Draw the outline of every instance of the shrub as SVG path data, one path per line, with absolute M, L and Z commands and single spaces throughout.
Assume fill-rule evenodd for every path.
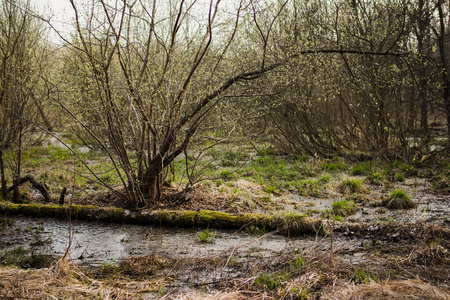
M 408 164 L 404 164 L 400 166 L 400 169 L 404 172 L 409 176 L 414 176 L 418 175 L 418 170 L 414 168 L 414 166 Z

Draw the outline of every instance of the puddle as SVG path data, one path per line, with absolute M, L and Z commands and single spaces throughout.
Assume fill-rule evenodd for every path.
M 315 247 L 319 250 L 325 250 L 330 247 L 330 238 L 301 237 L 291 238 L 273 234 L 267 234 L 263 236 L 254 235 L 243 232 L 235 232 L 223 230 L 213 230 L 217 235 L 214 239 L 214 243 L 204 244 L 197 241 L 200 229 L 159 228 L 151 226 L 127 225 L 93 223 L 77 221 L 73 225 L 73 237 L 70 252 L 71 256 L 78 264 L 96 266 L 106 263 L 114 263 L 132 256 L 142 256 L 156 253 L 169 258 L 200 258 L 212 256 L 229 251 L 251 251 L 260 255 L 270 255 L 284 251 L 300 251 L 307 248 Z M 69 225 L 67 221 L 51 219 L 36 219 L 21 217 L 15 219 L 14 224 L 0 234 L 0 250 L 10 249 L 21 245 L 43 253 L 61 256 L 65 253 L 69 239 Z M 333 240 L 333 247 L 357 248 L 362 242 L 341 239 Z

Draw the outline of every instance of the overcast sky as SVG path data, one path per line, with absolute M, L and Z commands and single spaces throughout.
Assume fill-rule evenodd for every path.
M 64 34 L 67 34 L 72 27 L 71 25 L 71 21 L 73 18 L 73 14 L 72 7 L 69 0 L 31 0 L 31 4 L 37 9 L 41 16 L 47 19 L 51 18 L 50 19 L 53 26 L 59 31 Z M 57 37 L 52 34 L 52 39 Z

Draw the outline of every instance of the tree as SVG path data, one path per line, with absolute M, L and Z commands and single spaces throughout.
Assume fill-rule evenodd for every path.
M 224 99 L 223 95 L 231 90 L 241 82 L 254 80 L 280 65 L 280 61 L 272 61 L 267 44 L 272 35 L 273 24 L 286 2 L 279 2 L 274 14 L 270 15 L 270 19 L 258 18 L 264 10 L 255 0 L 247 3 L 242 1 L 227 5 L 221 1 L 210 1 L 207 7 L 196 1 L 176 1 L 165 3 L 154 1 L 150 3 L 119 1 L 114 6 L 102 0 L 92 6 L 87 15 L 71 0 L 76 17 L 76 36 L 71 42 L 72 83 L 78 88 L 73 100 L 78 105 L 72 109 L 61 102 L 66 110 L 109 156 L 122 180 L 124 191 L 120 192 L 131 206 L 144 206 L 160 199 L 162 185 L 172 161 L 185 150 L 216 105 Z M 245 36 L 251 28 L 259 31 L 260 37 L 250 43 Z M 86 109 L 80 110 L 82 104 Z
M 6 169 L 8 161 L 11 171 L 14 190 L 14 200 L 18 202 L 21 173 L 21 159 L 23 144 L 32 124 L 30 120 L 36 111 L 37 100 L 35 94 L 39 79 L 38 74 L 41 51 L 40 44 L 40 37 L 42 30 L 37 21 L 29 13 L 30 1 L 14 1 L 6 0 L 1 2 L 0 13 L 0 129 L 0 159 L 1 191 L 2 197 L 7 198 L 7 176 Z
M 405 7 L 397 1 L 370 2 L 356 1 L 335 1 L 332 6 L 327 0 L 301 3 L 293 2 L 282 16 L 278 42 L 280 52 L 300 54 L 272 73 L 270 78 L 261 82 L 258 88 L 260 107 L 265 109 L 264 123 L 275 145 L 288 152 L 327 155 L 343 150 L 349 151 L 360 150 L 378 152 L 385 155 L 400 146 L 403 153 L 408 153 L 406 134 L 407 126 L 405 92 L 410 87 L 405 79 L 408 74 L 408 66 L 405 62 L 411 25 L 408 21 Z

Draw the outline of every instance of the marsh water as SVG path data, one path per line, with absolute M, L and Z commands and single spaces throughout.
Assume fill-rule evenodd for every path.
M 125 225 L 96 223 L 80 221 L 69 223 L 68 221 L 51 219 L 37 219 L 22 217 L 13 218 L 14 223 L 0 234 L 0 250 L 11 249 L 20 245 L 27 249 L 42 253 L 63 256 L 70 243 L 70 255 L 77 263 L 94 266 L 109 263 L 116 263 L 129 257 L 156 254 L 171 258 L 200 258 L 214 255 L 225 252 L 250 250 L 261 255 L 270 255 L 285 251 L 295 251 L 313 247 L 324 250 L 330 247 L 331 242 L 330 238 L 316 237 L 300 237 L 290 238 L 271 233 L 260 235 L 251 234 L 246 232 L 236 232 L 224 230 L 210 230 L 214 236 L 213 243 L 200 243 L 198 234 L 205 229 L 160 228 L 151 226 Z M 361 240 L 346 240 L 342 238 L 333 241 L 335 247 L 344 247 L 348 249 L 355 249 L 361 245 Z

